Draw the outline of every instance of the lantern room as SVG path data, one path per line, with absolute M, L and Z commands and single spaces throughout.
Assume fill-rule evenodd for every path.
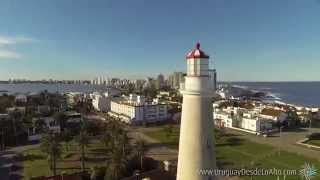
M 205 54 L 201 49 L 200 51 L 200 43 L 197 43 L 196 46 L 197 47 L 188 53 L 186 58 L 187 60 L 187 76 L 209 76 L 209 56 Z

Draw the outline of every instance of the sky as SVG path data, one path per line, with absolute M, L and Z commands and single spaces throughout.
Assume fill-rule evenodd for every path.
M 212 67 L 217 68 L 219 81 L 320 81 L 320 0 L 190 0 L 57 0 L 1 0 L 0 5 L 0 80 L 7 80 L 11 78 L 22 78 L 34 80 L 45 79 L 92 79 L 98 76 L 120 77 L 132 79 L 153 76 L 162 73 L 166 75 L 175 71 L 186 71 L 186 66 L 185 54 L 195 47 L 196 42 L 201 42 L 201 49 L 211 56 Z

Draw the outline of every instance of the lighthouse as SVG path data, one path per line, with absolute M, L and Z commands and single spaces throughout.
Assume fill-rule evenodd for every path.
M 187 66 L 187 75 L 185 78 L 185 87 L 180 90 L 183 96 L 182 113 L 180 130 L 179 151 L 178 159 L 177 180 L 213 180 L 216 178 L 212 176 L 207 176 L 198 171 L 205 170 L 213 170 L 216 166 L 216 161 L 214 141 L 214 137 L 213 133 L 214 129 L 212 113 L 212 98 L 214 94 L 214 87 L 209 67 L 209 56 L 200 49 L 200 43 L 197 43 L 195 49 L 191 50 L 186 56 Z

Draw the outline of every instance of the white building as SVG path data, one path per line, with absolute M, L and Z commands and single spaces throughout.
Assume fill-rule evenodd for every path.
M 221 128 L 225 127 L 229 128 L 233 127 L 232 123 L 233 121 L 230 114 L 226 112 L 222 111 L 218 112 L 215 112 L 213 116 L 214 118 L 215 124 L 219 127 L 223 127 Z
M 108 97 L 108 93 L 103 93 L 95 92 L 91 94 L 90 93 L 90 97 L 92 100 L 92 104 L 95 110 L 102 112 L 106 112 L 110 110 L 110 97 Z
M 26 103 L 27 101 L 27 96 L 23 94 L 19 94 L 15 96 L 15 102 L 18 103 Z
M 216 161 L 213 129 L 214 127 L 212 121 L 212 98 L 214 95 L 214 90 L 209 71 L 209 56 L 200 50 L 200 44 L 198 43 L 195 49 L 189 52 L 186 58 L 187 64 L 187 75 L 185 78 L 185 84 L 180 91 L 183 96 L 182 113 L 180 131 L 180 133 L 178 163 L 177 174 L 177 180 L 206 180 L 210 179 L 213 180 L 218 179 L 214 176 L 210 177 L 200 174 L 197 170 L 206 169 L 215 169 L 216 165 Z
M 253 133 L 258 134 L 264 133 L 270 130 L 272 130 L 272 124 L 274 120 L 270 118 L 261 117 L 260 111 L 256 109 L 249 110 L 247 109 L 236 107 L 230 107 L 222 109 L 216 108 L 215 109 L 213 115 L 215 122 L 215 124 L 219 127 L 224 127 L 231 128 L 239 130 L 242 130 Z
M 83 94 L 79 92 L 69 92 L 65 94 L 67 105 L 68 107 L 72 107 L 73 106 L 77 103 L 77 99 L 79 99 Z
M 252 110 L 248 110 L 244 111 L 241 118 L 237 119 L 238 120 L 241 122 L 240 127 L 240 128 L 254 132 L 258 134 L 265 133 L 272 129 L 272 124 L 273 120 L 271 119 L 266 119 L 261 117 L 259 113 L 259 112 Z M 236 124 L 235 122 L 234 124 Z
M 9 114 L 13 112 L 18 112 L 24 115 L 26 112 L 26 107 L 10 107 L 6 109 L 7 113 Z
M 53 133 L 59 134 L 61 132 L 61 128 L 59 124 L 53 119 L 55 118 L 50 117 L 46 117 L 42 119 L 44 123 L 44 125 L 47 129 L 49 131 Z M 28 140 L 31 141 L 39 141 L 42 137 L 41 133 L 39 133 L 37 127 L 30 127 L 32 128 L 28 128 Z M 37 121 L 37 119 L 35 118 L 33 118 L 33 121 Z
M 111 106 L 110 104 L 111 109 L 109 113 L 109 115 L 119 118 L 124 122 L 131 124 L 140 124 L 144 123 L 157 122 L 166 120 L 168 116 L 167 111 L 167 106 L 166 104 L 162 104 L 158 102 L 155 100 L 152 102 L 145 102 L 145 98 L 141 96 L 137 96 L 131 95 L 128 97 L 122 97 L 111 100 Z

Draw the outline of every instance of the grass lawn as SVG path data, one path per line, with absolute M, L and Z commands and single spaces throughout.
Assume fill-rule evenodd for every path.
M 23 178 L 27 180 L 32 177 L 43 176 L 48 176 L 53 175 L 49 168 L 46 154 L 42 152 L 38 149 L 31 149 L 23 152 L 22 156 L 23 170 Z M 68 151 L 65 146 L 62 146 L 63 152 L 61 157 L 57 163 L 57 174 L 77 172 L 81 171 L 81 167 L 79 146 L 76 143 L 72 143 L 68 149 Z M 97 142 L 96 143 L 92 143 L 87 147 L 86 160 L 86 169 L 91 169 L 89 168 L 96 165 L 101 166 L 105 165 L 105 160 L 106 158 L 103 145 Z
M 305 143 L 309 144 L 317 146 L 320 146 L 320 140 L 310 140 Z
M 179 130 L 177 126 L 173 126 L 172 132 L 171 133 L 167 133 L 165 129 L 157 131 L 147 132 L 145 132 L 145 134 L 152 138 L 157 140 L 161 142 L 166 144 L 168 147 L 177 149 L 178 148 L 179 134 Z M 167 125 L 162 127 L 164 127 L 164 128 L 168 127 Z
M 222 136 L 216 143 L 217 162 L 219 169 L 237 169 L 241 168 L 252 169 L 258 168 L 269 169 L 277 168 L 275 169 L 295 169 L 300 170 L 302 165 L 306 162 L 311 163 L 318 169 L 320 169 L 320 162 L 312 159 L 306 158 L 300 155 L 295 154 L 284 151 L 278 151 L 278 149 L 267 145 L 255 143 L 242 138 L 240 136 L 230 135 Z M 176 128 L 174 136 L 168 138 L 167 134 L 165 130 L 161 130 L 153 132 L 148 132 L 145 134 L 166 144 L 173 148 L 178 148 L 178 129 Z M 274 176 L 257 176 L 252 178 L 252 180 L 270 180 L 278 178 Z M 299 180 L 300 176 L 287 176 L 285 180 Z M 251 177 L 244 177 L 243 179 L 247 180 L 251 180 Z M 319 174 L 315 179 L 320 179 Z

